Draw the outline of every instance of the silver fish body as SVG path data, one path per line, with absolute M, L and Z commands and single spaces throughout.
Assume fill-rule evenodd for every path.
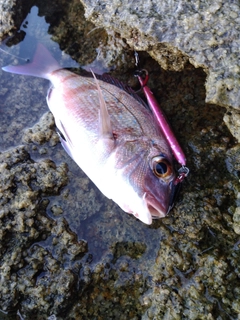
M 147 224 L 152 224 L 152 218 L 162 218 L 168 213 L 173 186 L 173 182 L 176 177 L 173 167 L 172 156 L 169 146 L 151 112 L 127 92 L 113 85 L 100 80 L 79 76 L 65 69 L 60 69 L 55 60 L 55 66 L 49 52 L 41 46 L 41 50 L 47 57 L 52 67 L 45 65 L 39 74 L 39 69 L 32 70 L 36 64 L 40 65 L 44 63 L 40 60 L 41 53 L 37 53 L 32 64 L 25 66 L 5 67 L 5 71 L 39 76 L 49 79 L 52 84 L 47 96 L 47 103 L 54 116 L 56 124 L 61 133 L 61 143 L 68 153 L 102 192 L 105 196 L 114 201 L 126 212 L 130 213 Z

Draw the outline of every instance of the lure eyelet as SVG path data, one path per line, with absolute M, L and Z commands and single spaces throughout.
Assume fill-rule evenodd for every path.
M 172 167 L 170 163 L 165 157 L 157 156 L 151 159 L 151 167 L 153 172 L 156 177 L 165 179 L 171 177 L 173 173 L 173 171 Z

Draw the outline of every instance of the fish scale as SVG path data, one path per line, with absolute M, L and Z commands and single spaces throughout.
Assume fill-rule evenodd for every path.
M 91 78 L 80 76 L 61 68 L 45 47 L 39 44 L 32 62 L 25 65 L 3 67 L 4 71 L 40 77 L 50 80 L 51 84 L 47 97 L 47 101 L 50 111 L 53 113 L 56 125 L 61 133 L 60 138 L 62 145 L 67 152 L 102 192 L 105 196 L 114 201 L 126 212 L 132 214 L 146 224 L 151 224 L 153 218 L 162 218 L 168 213 L 176 176 L 173 166 L 172 154 L 168 144 L 150 110 L 146 108 L 136 99 L 126 91 L 112 84 L 96 79 L 95 75 Z
M 105 82 L 98 80 L 99 81 L 103 96 L 108 107 L 108 111 L 110 115 L 112 125 L 114 130 L 118 133 L 131 130 L 131 134 L 140 136 L 144 134 L 159 136 L 159 128 L 153 118 L 152 114 L 143 106 L 128 94 L 114 86 Z M 83 125 L 85 121 L 87 127 L 89 130 L 89 122 L 94 123 L 95 129 L 98 130 L 97 120 L 99 105 L 98 93 L 96 89 L 96 85 L 94 79 L 79 76 L 73 77 L 71 76 L 71 72 L 67 70 L 61 70 L 54 72 L 52 83 L 58 88 L 58 92 L 62 92 L 67 107 L 79 120 Z M 64 79 L 59 87 L 59 78 Z M 150 127 L 147 122 L 152 123 Z M 90 130 L 94 129 L 92 126 Z

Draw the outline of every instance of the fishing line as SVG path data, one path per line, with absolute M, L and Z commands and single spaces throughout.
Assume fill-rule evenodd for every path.
M 1 48 L 0 47 L 0 51 L 4 52 L 4 53 L 9 55 L 20 60 L 22 60 L 26 62 L 29 62 L 31 60 L 28 58 L 24 59 L 24 58 L 18 56 L 6 51 Z

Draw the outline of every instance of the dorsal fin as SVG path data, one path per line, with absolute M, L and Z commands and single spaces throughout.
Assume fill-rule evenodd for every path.
M 108 74 L 107 73 L 99 74 L 94 73 L 94 74 L 97 79 L 113 85 L 123 90 L 133 97 L 134 98 L 146 108 L 149 109 L 148 105 L 147 104 L 131 87 Z M 88 71 L 84 69 L 81 69 L 80 75 L 84 77 L 91 77 L 92 75 L 92 71 L 91 73 Z
M 106 104 L 98 81 L 94 73 L 92 71 L 92 74 L 95 80 L 95 82 L 97 86 L 99 97 L 100 108 L 99 111 L 99 118 L 100 134 L 101 138 L 105 138 L 113 140 L 114 139 L 113 134 L 110 117 L 108 112 Z
M 130 95 L 136 100 L 142 104 L 142 105 L 148 109 L 149 109 L 148 105 L 144 101 L 131 87 L 108 74 L 104 73 L 105 74 L 97 76 L 97 78 L 108 83 L 112 84 L 128 93 Z

